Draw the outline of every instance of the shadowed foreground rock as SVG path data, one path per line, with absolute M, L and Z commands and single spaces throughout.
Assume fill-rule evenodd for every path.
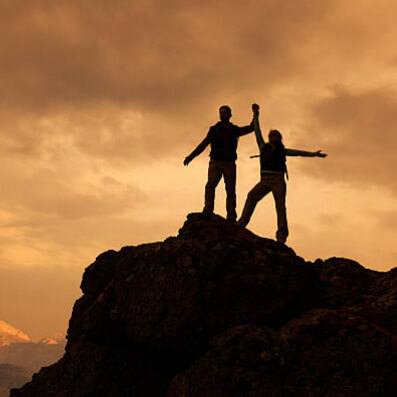
M 218 217 L 204 218 L 199 214 L 191 214 L 178 235 L 163 242 L 123 248 L 118 252 L 110 251 L 103 253 L 85 271 L 81 287 L 84 294 L 75 304 L 69 326 L 66 353 L 58 363 L 42 369 L 24 388 L 11 391 L 11 397 L 123 397 L 154 397 L 159 396 L 178 397 L 353 396 L 393 396 L 397 386 L 395 357 L 397 321 L 397 268 L 385 274 L 371 271 L 350 260 L 333 258 L 308 264 L 290 249 L 271 240 L 261 238 Z

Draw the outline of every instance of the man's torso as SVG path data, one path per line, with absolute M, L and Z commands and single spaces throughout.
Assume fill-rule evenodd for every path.
M 231 123 L 219 122 L 211 127 L 208 135 L 210 139 L 211 148 L 210 157 L 212 160 L 229 161 L 235 161 L 237 158 L 237 149 L 239 133 L 239 128 Z

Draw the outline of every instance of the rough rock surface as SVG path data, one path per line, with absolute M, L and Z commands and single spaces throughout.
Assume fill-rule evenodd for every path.
M 395 359 L 397 320 L 397 269 L 384 273 L 367 270 L 354 261 L 334 258 L 309 264 L 284 245 L 259 237 L 216 216 L 204 218 L 199 214 L 191 214 L 177 236 L 168 238 L 163 242 L 123 248 L 118 252 L 110 251 L 103 253 L 85 271 L 81 287 L 84 294 L 75 304 L 69 326 L 66 353 L 60 361 L 34 375 L 33 380 L 20 389 L 11 391 L 11 397 L 88 397 L 93 396 L 182 397 L 347 396 L 392 396 L 397 388 Z

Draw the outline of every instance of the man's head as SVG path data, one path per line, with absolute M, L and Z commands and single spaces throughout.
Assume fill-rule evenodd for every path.
M 230 118 L 232 114 L 231 113 L 231 109 L 229 106 L 225 105 L 224 105 L 219 108 L 219 112 L 220 120 L 223 121 L 229 121 Z
M 277 130 L 273 129 L 269 131 L 268 137 L 270 142 L 282 141 L 282 136 L 280 132 Z

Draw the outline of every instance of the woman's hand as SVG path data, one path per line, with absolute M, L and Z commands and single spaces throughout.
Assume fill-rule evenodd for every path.
M 322 153 L 322 150 L 319 150 L 315 152 L 315 155 L 318 157 L 327 157 L 327 154 L 326 153 Z

